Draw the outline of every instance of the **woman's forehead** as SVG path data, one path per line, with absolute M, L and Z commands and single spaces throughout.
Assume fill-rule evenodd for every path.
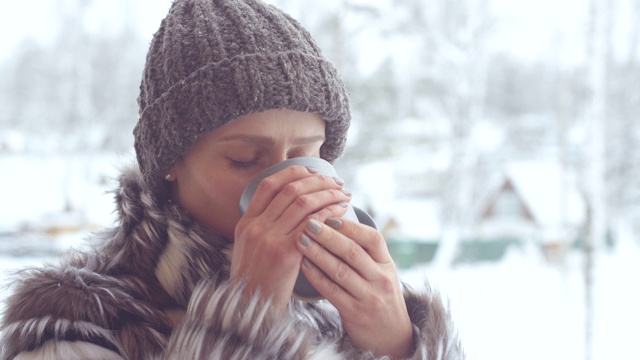
M 270 138 L 289 137 L 316 138 L 320 137 L 324 138 L 325 128 L 325 122 L 320 115 L 313 113 L 308 113 L 285 109 L 277 109 L 246 115 L 230 122 L 213 131 L 212 134 L 218 141 L 223 141 L 234 140 L 240 138 Z

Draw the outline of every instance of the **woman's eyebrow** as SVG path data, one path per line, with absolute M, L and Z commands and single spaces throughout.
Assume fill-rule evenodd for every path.
M 235 141 L 240 141 L 253 144 L 262 145 L 274 145 L 276 142 L 274 138 L 267 136 L 256 135 L 246 134 L 232 134 L 221 137 L 218 141 L 220 142 Z M 315 136 L 310 136 L 300 137 L 294 138 L 293 143 L 295 145 L 303 145 L 312 144 L 318 142 L 325 142 L 325 135 L 317 135 Z

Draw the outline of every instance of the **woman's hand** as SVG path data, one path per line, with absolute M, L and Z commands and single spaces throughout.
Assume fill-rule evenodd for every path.
M 311 215 L 321 221 L 333 216 L 342 216 L 346 211 L 346 204 L 350 199 L 350 194 L 342 191 L 342 182 L 327 176 L 317 175 L 317 169 L 310 167 L 292 166 L 264 179 L 260 182 L 244 215 L 236 225 L 231 263 L 230 276 L 233 281 L 245 281 L 245 292 L 251 294 L 259 290 L 264 298 L 271 298 L 273 305 L 280 311 L 285 309 L 291 297 L 301 262 L 302 256 L 295 246 L 297 234 L 301 232 Z
M 388 355 L 394 358 L 402 358 L 410 356 L 413 351 L 412 335 L 413 329 L 407 310 L 395 264 L 392 260 L 381 233 L 371 227 L 347 220 L 336 218 L 329 218 L 325 224 L 315 220 L 308 221 L 303 233 L 298 235 L 298 248 L 304 256 L 302 270 L 313 286 L 335 306 L 339 312 L 346 331 L 355 345 L 361 349 L 373 351 L 377 356 Z

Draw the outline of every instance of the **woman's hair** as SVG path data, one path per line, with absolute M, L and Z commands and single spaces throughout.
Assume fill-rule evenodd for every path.
M 151 42 L 140 87 L 139 106 L 139 121 L 134 131 L 137 160 L 146 182 L 156 197 L 162 198 L 166 192 L 164 177 L 178 158 L 185 153 L 204 134 L 234 119 L 251 113 L 282 108 L 320 114 L 326 122 L 326 140 L 320 151 L 321 157 L 331 162 L 342 154 L 350 121 L 349 100 L 343 82 L 333 65 L 325 58 L 308 32 L 296 21 L 275 7 L 256 0 L 176 0 Z

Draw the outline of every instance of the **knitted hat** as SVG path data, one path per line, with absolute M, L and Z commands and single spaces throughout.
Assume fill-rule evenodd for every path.
M 320 150 L 320 156 L 331 163 L 342 154 L 350 121 L 348 97 L 342 81 L 333 65 L 326 60 L 310 35 L 299 23 L 275 7 L 256 0 L 176 0 L 154 36 L 148 53 L 138 100 L 140 118 L 134 131 L 137 159 L 145 181 L 155 196 L 166 196 L 166 185 L 163 179 L 178 158 L 187 152 L 202 135 L 244 115 L 267 110 L 283 108 L 320 114 L 326 122 L 326 140 Z

